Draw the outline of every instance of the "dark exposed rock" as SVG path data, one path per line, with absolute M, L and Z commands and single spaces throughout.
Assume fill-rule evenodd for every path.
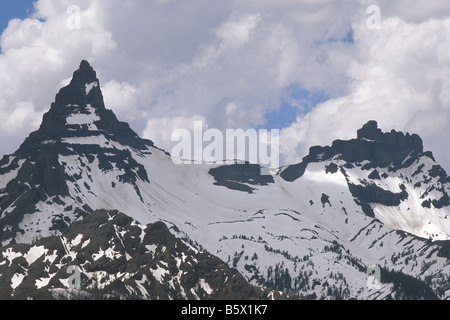
M 325 204 L 328 204 L 331 208 L 330 197 L 328 195 L 324 194 L 323 193 L 321 197 L 321 201 L 323 208 L 325 208 Z
M 335 163 L 331 163 L 331 164 L 325 167 L 326 171 L 326 173 L 330 173 L 333 174 L 337 172 L 338 172 L 338 167 Z
M 330 152 L 333 156 L 340 154 L 342 159 L 348 162 L 355 163 L 367 160 L 372 164 L 371 167 L 378 167 L 383 168 L 392 165 L 397 169 L 403 167 L 404 163 L 408 156 L 411 158 L 415 158 L 423 152 L 423 145 L 422 141 L 418 135 L 414 135 L 404 134 L 393 130 L 389 133 L 383 133 L 376 126 L 376 122 L 371 121 L 358 131 L 358 138 L 353 140 L 345 141 L 338 140 L 333 143 Z
M 246 163 L 244 164 L 236 164 L 224 166 L 217 167 L 210 170 L 209 174 L 213 176 L 216 181 L 214 184 L 217 185 L 224 186 L 230 189 L 252 193 L 254 189 L 248 185 L 258 186 L 256 185 L 267 185 L 270 183 L 274 183 L 273 177 L 269 175 L 261 175 L 261 167 L 258 165 Z
M 360 139 L 381 140 L 383 136 L 383 134 L 382 130 L 378 128 L 378 123 L 372 120 L 367 123 L 360 129 L 357 132 L 357 138 Z
M 281 171 L 280 175 L 285 181 L 292 182 L 303 176 L 303 174 L 304 174 L 308 164 L 308 160 L 304 157 L 303 161 L 297 164 L 287 166 Z
M 334 141 L 331 146 L 315 146 L 310 148 L 309 153 L 299 164 L 288 166 L 279 175 L 287 181 L 294 181 L 302 176 L 308 164 L 332 159 L 336 157 L 346 162 L 347 169 L 357 164 L 367 160 L 369 162 L 361 169 L 366 170 L 378 167 L 381 168 L 386 168 L 390 167 L 393 171 L 409 166 L 418 156 L 430 154 L 423 152 L 423 143 L 420 137 L 417 135 L 404 134 L 393 130 L 388 133 L 383 133 L 375 121 L 370 121 L 357 131 L 357 138 L 345 141 L 341 140 Z
M 368 178 L 374 180 L 380 180 L 381 178 L 378 171 L 377 170 L 373 170 L 369 175 Z
M 425 208 L 429 208 L 430 210 L 431 206 L 431 200 L 429 199 L 426 200 L 421 203 L 421 206 Z
M 450 206 L 450 198 L 449 196 L 445 191 L 443 195 L 441 198 L 437 200 L 433 200 L 432 203 L 435 208 L 439 209 L 445 207 Z
M 78 70 L 74 72 L 72 80 L 69 85 L 61 89 L 50 109 L 44 116 L 39 130 L 31 134 L 25 141 L 17 153 L 23 156 L 27 155 L 37 148 L 42 148 L 42 142 L 52 140 L 58 141 L 64 137 L 88 137 L 94 135 L 105 135 L 113 140 L 118 142 L 123 145 L 127 145 L 137 149 L 145 149 L 149 146 L 154 146 L 153 142 L 141 138 L 131 129 L 127 123 L 119 121 L 111 110 L 106 109 L 100 87 L 100 82 L 94 70 L 87 61 L 83 61 Z M 67 117 L 74 114 L 90 114 L 88 106 L 92 107 L 100 120 L 96 120 L 94 123 L 98 129 L 97 131 L 90 131 L 77 124 L 67 124 Z M 87 94 L 86 85 L 93 83 L 97 83 Z M 60 151 L 64 152 L 64 147 Z
M 434 165 L 431 170 L 428 171 L 429 176 L 434 178 L 439 177 L 438 182 L 443 183 L 449 183 L 450 181 L 450 177 L 448 177 L 444 169 L 439 165 Z
M 404 185 L 400 185 L 401 193 L 395 193 L 383 189 L 374 184 L 364 185 L 356 185 L 349 183 L 349 189 L 353 196 L 359 199 L 363 202 L 368 203 L 377 203 L 382 204 L 388 206 L 397 206 L 404 200 L 408 198 L 408 194 L 406 190 Z

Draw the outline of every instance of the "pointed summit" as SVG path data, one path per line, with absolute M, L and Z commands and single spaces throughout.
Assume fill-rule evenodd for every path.
M 154 147 L 152 142 L 141 138 L 124 122 L 120 122 L 112 111 L 105 108 L 102 94 L 96 72 L 85 59 L 74 73 L 70 84 L 60 90 L 50 109 L 44 116 L 40 128 L 29 135 L 14 154 L 3 157 L 0 161 L 0 179 L 3 174 L 14 173 L 14 177 L 0 191 L 0 231 L 0 242 L 22 240 L 21 235 L 26 233 L 20 224 L 27 215 L 37 229 L 42 232 L 63 231 L 69 223 L 91 212 L 92 208 L 85 204 L 83 198 L 72 195 L 73 190 L 80 190 L 87 185 L 87 181 L 94 183 L 93 177 L 89 174 L 81 179 L 82 173 L 95 159 L 96 163 L 90 167 L 98 170 L 103 173 L 108 172 L 114 168 L 114 172 L 120 173 L 111 184 L 115 186 L 118 183 L 130 185 L 137 191 L 137 180 L 148 182 L 147 172 L 144 167 L 134 159 L 131 152 L 149 153 L 149 147 Z M 48 221 L 38 227 L 40 217 L 33 214 L 39 211 L 42 216 L 40 206 L 53 201 L 65 207 L 56 211 L 51 210 L 46 213 Z M 74 172 L 73 167 L 80 167 L 80 172 Z M 76 161 L 70 168 L 66 164 L 73 162 L 75 157 Z M 70 189 L 68 182 L 75 183 L 74 187 Z M 62 161 L 63 156 L 66 160 Z
M 357 131 L 357 135 L 358 139 L 359 139 L 380 140 L 383 135 L 383 134 L 382 130 L 378 128 L 378 124 L 376 121 L 372 120 L 365 124 L 362 128 Z
M 82 60 L 80 64 L 79 69 L 75 71 L 73 76 L 72 83 L 88 84 L 96 82 L 98 82 L 98 79 L 95 71 L 89 63 L 88 61 L 84 60 Z
M 83 60 L 77 70 L 73 73 L 73 77 L 69 84 L 60 90 L 51 106 L 50 110 L 44 115 L 40 128 L 28 137 L 17 152 L 23 156 L 31 154 L 37 149 L 48 148 L 52 146 L 71 144 L 79 139 L 83 139 L 83 145 L 94 145 L 100 141 L 107 143 L 112 140 L 122 145 L 129 146 L 143 151 L 149 146 L 153 146 L 153 142 L 141 138 L 131 129 L 127 123 L 119 121 L 113 112 L 105 107 L 99 79 L 97 77 L 96 72 L 87 61 Z
M 79 69 L 74 72 L 72 79 L 68 86 L 62 88 L 56 97 L 54 105 L 51 107 L 84 106 L 90 104 L 94 107 L 103 109 L 104 107 L 103 97 L 100 88 L 100 83 L 95 70 L 92 67 L 85 59 L 80 64 Z

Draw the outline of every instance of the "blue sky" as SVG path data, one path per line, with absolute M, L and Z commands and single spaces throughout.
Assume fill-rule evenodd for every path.
M 4 30 L 7 26 L 9 20 L 16 18 L 24 19 L 31 13 L 33 12 L 33 2 L 35 1 L 29 0 L 0 0 L 0 30 Z
M 285 88 L 285 93 L 281 100 L 280 107 L 279 109 L 266 113 L 265 117 L 268 122 L 256 129 L 282 129 L 288 127 L 297 121 L 297 117 L 300 115 L 304 115 L 312 111 L 313 108 L 320 103 L 327 101 L 330 98 L 322 91 L 313 92 L 302 88 L 297 84 L 293 84 Z

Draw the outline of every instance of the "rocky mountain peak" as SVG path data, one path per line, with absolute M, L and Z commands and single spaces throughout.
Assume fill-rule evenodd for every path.
M 84 107 L 88 105 L 97 108 L 104 109 L 103 97 L 100 88 L 100 83 L 95 70 L 92 67 L 85 59 L 80 64 L 79 69 L 74 72 L 72 79 L 68 86 L 61 89 L 57 96 L 54 104 L 51 108 L 74 106 Z
M 421 138 L 415 134 L 411 135 L 407 133 L 398 132 L 394 130 L 384 133 L 379 129 L 376 121 L 370 121 L 357 131 L 357 139 L 346 141 L 337 140 L 333 142 L 332 146 L 329 151 L 330 156 L 341 155 L 340 158 L 348 162 L 358 162 L 369 161 L 373 167 L 385 167 L 392 166 L 394 169 L 410 165 L 411 158 L 413 160 L 423 153 L 423 143 Z
M 74 174 L 74 168 L 68 169 L 67 161 L 61 161 L 61 157 L 77 158 L 78 163 L 73 166 L 85 173 L 87 166 L 95 160 L 101 173 L 106 173 L 116 167 L 122 173 L 113 184 L 124 183 L 135 186 L 137 180 L 148 181 L 147 171 L 133 157 L 130 149 L 149 154 L 148 148 L 154 146 L 151 141 L 140 138 L 127 123 L 119 121 L 113 112 L 105 107 L 99 81 L 95 71 L 87 61 L 83 60 L 74 74 L 70 83 L 59 91 L 49 111 L 44 115 L 40 128 L 29 135 L 14 154 L 4 156 L 0 161 L 0 176 L 14 173 L 12 179 L 4 183 L 0 193 L 0 230 L 4 230 L 0 235 L 0 242 L 9 243 L 19 236 L 27 231 L 17 225 L 28 215 L 33 216 L 32 224 L 36 227 L 38 217 L 34 213 L 39 212 L 38 203 L 50 203 L 53 198 L 59 205 L 64 206 L 64 214 L 57 213 L 61 216 L 56 217 L 54 212 L 49 214 L 50 227 L 39 228 L 35 230 L 64 230 L 70 222 L 92 211 L 90 207 L 84 203 L 82 197 L 74 197 L 77 205 L 65 203 L 70 196 L 68 181 L 74 182 L 77 190 L 87 185 L 86 181 L 96 184 L 91 174 L 83 179 L 80 173 Z
M 68 85 L 60 90 L 51 106 L 50 110 L 45 114 L 39 130 L 31 134 L 22 145 L 21 150 L 33 150 L 36 148 L 42 148 L 42 144 L 53 144 L 65 138 L 78 138 L 103 136 L 107 139 L 113 139 L 121 144 L 127 145 L 137 149 L 146 149 L 148 145 L 153 145 L 152 141 L 144 141 L 131 129 L 127 123 L 120 122 L 112 111 L 106 108 L 104 102 L 99 80 L 96 72 L 90 64 L 84 59 L 80 64 L 79 68 L 73 73 L 72 79 Z
M 98 80 L 95 70 L 92 67 L 88 61 L 84 60 L 82 60 L 80 64 L 79 69 L 74 72 L 73 82 L 90 83 L 91 83 Z
M 78 85 L 82 84 L 82 85 L 100 81 L 97 79 L 97 75 L 96 72 L 87 60 L 82 60 L 80 64 L 79 69 L 77 70 L 73 73 L 73 77 L 71 83 L 71 85 Z
M 357 132 L 357 138 L 359 139 L 363 139 L 378 140 L 382 139 L 383 134 L 382 130 L 378 128 L 378 124 L 376 121 L 372 120 L 367 123 L 360 129 Z
M 401 168 L 407 167 L 413 163 L 419 157 L 423 155 L 433 158 L 431 152 L 424 152 L 423 143 L 422 139 L 416 134 L 412 134 L 400 132 L 393 130 L 389 132 L 384 132 L 378 127 L 378 123 L 373 120 L 366 123 L 362 128 L 357 131 L 357 138 L 348 140 L 335 140 L 331 146 L 315 146 L 311 147 L 308 155 L 304 157 L 302 162 L 296 165 L 289 166 L 282 171 L 281 176 L 288 181 L 293 181 L 302 176 L 305 169 L 308 163 L 319 162 L 333 159 L 346 161 L 350 165 L 366 162 L 365 169 L 380 168 L 389 168 L 394 171 Z
M 335 140 L 331 146 L 322 147 L 320 146 L 312 147 L 309 154 L 310 160 L 325 160 L 337 157 L 348 162 L 356 163 L 357 162 L 369 161 L 375 167 L 387 167 L 391 165 L 397 167 L 405 164 L 408 159 L 418 156 L 424 152 L 422 139 L 416 134 L 403 133 L 393 130 L 389 132 L 383 132 L 379 129 L 376 121 L 370 121 L 357 131 L 357 138 L 349 140 Z

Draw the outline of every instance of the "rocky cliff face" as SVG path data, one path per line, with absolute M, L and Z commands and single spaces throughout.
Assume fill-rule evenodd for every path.
M 367 170 L 375 168 L 386 168 L 391 171 L 396 171 L 400 169 L 408 167 L 421 156 L 427 156 L 434 160 L 430 152 L 424 153 L 422 140 L 418 135 L 399 132 L 393 130 L 389 133 L 384 133 L 379 129 L 376 121 L 370 121 L 357 131 L 357 138 L 348 141 L 338 140 L 334 141 L 331 146 L 319 146 L 311 147 L 309 153 L 303 160 L 303 162 L 296 165 L 290 166 L 283 171 L 281 175 L 286 181 L 293 181 L 301 177 L 302 168 L 306 167 L 308 163 L 324 161 L 328 159 L 338 159 L 346 162 L 348 167 L 354 164 L 365 162 L 364 169 Z

